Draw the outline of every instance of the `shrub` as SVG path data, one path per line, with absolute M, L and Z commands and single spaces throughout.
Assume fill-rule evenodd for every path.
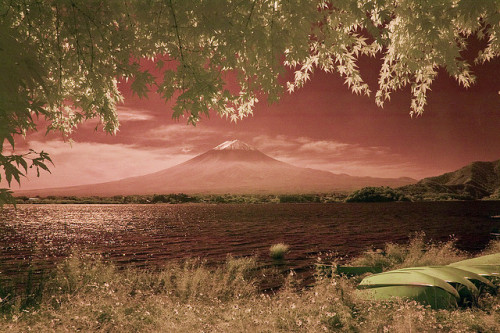
M 281 194 L 283 195 L 278 195 L 279 201 L 281 203 L 317 203 L 321 202 L 321 195 L 317 194 Z
M 275 244 L 270 247 L 270 254 L 271 258 L 276 259 L 276 260 L 283 259 L 286 254 L 289 250 L 289 246 L 283 243 L 277 243 L 279 244 Z
M 404 196 L 404 194 L 389 187 L 366 187 L 361 189 L 354 192 L 345 199 L 346 202 L 382 202 L 405 201 L 410 200 Z

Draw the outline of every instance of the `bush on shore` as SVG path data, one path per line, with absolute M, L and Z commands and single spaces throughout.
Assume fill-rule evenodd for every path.
M 365 187 L 361 189 L 356 191 L 355 191 L 346 198 L 344 202 L 384 202 L 405 201 L 409 201 L 402 192 L 393 189 L 389 187 Z
M 412 301 L 367 302 L 357 298 L 354 291 L 358 280 L 335 276 L 331 278 L 319 278 L 313 287 L 299 289 L 292 276 L 288 277 L 280 290 L 272 294 L 263 294 L 257 287 L 259 281 L 267 278 L 254 258 L 229 258 L 220 267 L 211 267 L 199 260 L 189 260 L 183 263 L 172 263 L 158 271 L 131 269 L 122 270 L 98 258 L 85 255 L 72 255 L 59 265 L 54 274 L 39 288 L 31 288 L 30 294 L 35 292 L 40 296 L 27 306 L 21 306 L 28 295 L 4 295 L 0 304 L 11 304 L 0 309 L 0 331 L 11 332 L 77 331 L 92 332 L 98 331 L 115 332 L 162 331 L 175 332 L 198 331 L 231 332 L 411 332 L 497 332 L 500 327 L 500 295 L 484 295 L 479 302 L 479 307 L 450 310 L 434 310 Z M 440 264 L 464 258 L 464 254 L 452 247 L 450 243 L 435 245 L 425 243 L 418 235 L 407 245 L 387 245 L 385 252 L 386 259 L 364 255 L 356 263 L 382 262 L 386 269 L 418 264 Z M 490 251 L 500 248 L 499 241 L 490 246 Z
M 283 259 L 288 252 L 289 250 L 289 246 L 283 243 L 277 243 L 279 244 L 275 244 L 270 247 L 270 257 L 273 259 L 278 260 Z

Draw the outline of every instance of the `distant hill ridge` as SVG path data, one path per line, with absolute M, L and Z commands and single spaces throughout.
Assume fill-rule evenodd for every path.
M 496 198 L 500 198 L 500 160 L 489 162 L 480 161 L 474 162 L 455 171 L 446 173 L 439 176 L 425 178 L 415 184 L 401 187 L 400 190 L 413 196 L 428 196 L 426 197 L 439 196 L 451 199 L 480 199 L 488 197 Z
M 223 143 L 210 150 L 176 166 L 147 175 L 132 177 L 105 183 L 66 187 L 35 190 L 16 191 L 16 195 L 32 196 L 37 195 L 45 196 L 49 195 L 68 196 L 111 196 L 116 195 L 181 193 L 194 194 L 221 194 L 225 193 L 240 194 L 251 194 L 272 193 L 276 194 L 293 193 L 312 193 L 340 191 L 350 191 L 368 186 L 388 186 L 395 187 L 415 183 L 415 179 L 407 178 L 386 178 L 358 177 L 307 168 L 298 167 L 275 159 L 261 152 L 250 145 L 238 140 L 230 140 Z

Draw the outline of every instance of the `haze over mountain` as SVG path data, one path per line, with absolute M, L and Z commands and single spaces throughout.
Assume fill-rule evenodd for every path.
M 424 178 L 415 184 L 402 187 L 401 190 L 415 197 L 427 198 L 472 199 L 479 199 L 492 196 L 490 197 L 500 198 L 500 160 L 489 162 L 481 162 L 483 161 L 474 162 L 455 171 L 446 173 L 439 176 Z
M 358 189 L 367 186 L 387 186 L 396 187 L 414 183 L 416 180 L 409 178 L 385 178 L 357 177 L 313 169 L 297 167 L 275 159 L 263 153 L 251 146 L 239 140 L 227 141 L 212 149 L 185 162 L 161 171 L 137 177 L 126 178 L 121 180 L 97 184 L 35 190 L 16 191 L 16 195 L 51 195 L 102 196 L 165 193 L 259 193 L 301 193 L 343 191 Z

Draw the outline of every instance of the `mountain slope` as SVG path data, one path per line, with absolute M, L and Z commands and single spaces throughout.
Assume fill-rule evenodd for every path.
M 415 197 L 428 198 L 432 198 L 469 199 L 479 199 L 490 196 L 500 194 L 500 160 L 489 162 L 474 162 L 458 170 L 434 177 L 425 178 L 415 184 L 402 187 L 401 189 L 406 193 Z
M 188 193 L 292 193 L 323 192 L 349 190 L 357 189 L 366 186 L 400 186 L 413 183 L 414 179 L 406 178 L 391 179 L 387 178 L 355 177 L 342 174 L 334 174 L 330 172 L 298 167 L 277 160 L 264 154 L 247 144 L 237 140 L 225 142 L 217 147 L 176 166 L 151 174 L 98 184 L 38 190 L 18 191 L 15 195 L 74 195 L 78 196 L 93 195 L 102 196 L 183 192 Z

